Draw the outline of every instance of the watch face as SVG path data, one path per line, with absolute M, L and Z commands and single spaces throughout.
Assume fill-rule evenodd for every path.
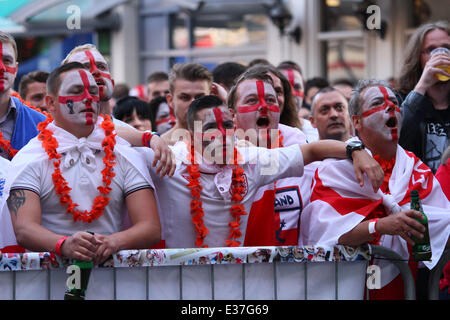
M 362 146 L 362 143 L 358 141 L 350 141 L 348 144 L 349 147 L 354 148 L 354 147 L 358 147 Z

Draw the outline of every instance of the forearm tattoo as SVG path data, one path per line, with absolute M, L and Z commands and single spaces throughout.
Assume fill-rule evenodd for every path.
M 18 209 L 25 204 L 26 198 L 24 190 L 19 189 L 17 190 L 12 190 L 7 201 L 7 204 L 10 211 L 11 212 L 17 217 Z

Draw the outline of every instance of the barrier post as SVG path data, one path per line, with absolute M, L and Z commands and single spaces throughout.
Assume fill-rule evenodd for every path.
M 428 289 L 428 299 L 431 300 L 439 300 L 439 283 L 440 277 L 446 264 L 450 259 L 450 249 L 447 249 L 447 250 L 443 252 L 439 261 L 436 265 L 430 272 L 429 276 Z
M 394 251 L 384 247 L 377 245 L 370 245 L 371 254 L 375 255 L 375 254 L 386 258 L 398 268 L 402 277 L 404 284 L 404 290 L 405 300 L 416 300 L 415 286 L 415 282 L 411 271 L 407 263 L 399 254 Z

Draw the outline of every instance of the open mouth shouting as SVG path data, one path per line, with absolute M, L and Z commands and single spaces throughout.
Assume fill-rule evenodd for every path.
M 264 115 L 262 115 L 257 119 L 256 124 L 258 129 L 265 129 L 270 127 L 270 120 L 268 116 Z
M 397 127 L 397 121 L 396 117 L 391 117 L 386 121 L 385 125 L 390 128 L 392 129 Z

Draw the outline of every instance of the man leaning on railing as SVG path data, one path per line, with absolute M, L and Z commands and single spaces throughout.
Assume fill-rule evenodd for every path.
M 100 263 L 119 250 L 147 248 L 160 240 L 160 225 L 155 198 L 153 192 L 154 187 L 145 165 L 138 154 L 121 139 L 113 134 L 114 126 L 108 115 L 99 117 L 99 90 L 94 78 L 82 64 L 73 61 L 56 69 L 50 74 L 47 84 L 46 104 L 53 115 L 39 125 L 40 134 L 21 150 L 12 161 L 6 182 L 9 195 L 7 202 L 18 243 L 27 249 L 33 251 L 51 251 L 68 258 Z M 133 226 L 121 232 L 125 205 Z
M 359 82 L 349 103 L 349 107 L 355 129 L 360 139 L 371 152 L 380 164 L 385 174 L 383 183 L 376 193 L 366 185 L 362 188 L 355 182 L 353 169 L 349 161 L 328 160 L 333 162 L 323 166 L 316 172 L 314 188 L 312 192 L 310 205 L 305 208 L 301 218 L 300 245 L 314 244 L 329 245 L 339 244 L 357 246 L 367 242 L 383 246 L 395 251 L 406 261 L 410 260 L 411 246 L 415 244 L 411 237 L 421 238 L 425 228 L 417 221 L 422 219 L 418 211 L 410 210 L 410 191 L 417 190 L 424 210 L 428 218 L 428 223 L 432 255 L 431 261 L 424 261 L 425 266 L 431 269 L 435 266 L 448 243 L 450 231 L 450 204 L 430 169 L 412 153 L 404 150 L 397 144 L 401 125 L 401 114 L 396 96 L 386 83 L 375 80 Z M 397 268 L 387 261 L 377 260 L 382 270 L 381 290 L 370 290 L 370 299 L 402 299 L 403 291 Z M 418 265 L 417 261 L 410 261 L 410 266 L 416 273 Z

